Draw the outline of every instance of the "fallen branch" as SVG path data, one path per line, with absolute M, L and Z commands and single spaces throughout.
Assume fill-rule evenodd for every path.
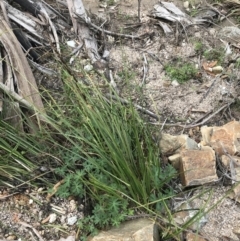
M 109 31 L 102 28 L 98 26 L 93 23 L 92 23 L 90 18 L 85 18 L 80 15 L 76 13 L 76 16 L 81 20 L 79 21 L 83 22 L 88 25 L 94 29 L 98 31 L 114 37 L 126 38 L 137 39 L 141 39 L 146 36 L 146 33 L 139 36 L 130 35 L 126 34 L 122 34 Z M 147 33 L 148 35 L 152 33 Z
M 212 118 L 224 109 L 228 107 L 235 102 L 233 101 L 231 102 L 227 104 L 226 104 L 220 108 L 208 117 L 201 122 L 196 124 L 185 125 L 181 124 L 175 124 L 159 123 L 152 123 L 150 124 L 157 125 L 164 125 L 170 127 L 181 127 L 185 129 L 188 129 L 203 125 Z
M 37 115 L 41 120 L 46 121 L 46 117 L 40 113 L 38 111 L 36 107 L 32 104 L 19 95 L 15 92 L 14 92 L 7 87 L 7 86 L 0 82 L 0 89 L 6 94 L 16 101 L 20 103 L 19 104 L 26 108 L 32 112 L 37 114 Z M 36 113 L 37 112 L 39 113 Z
M 44 241 L 44 240 L 37 230 L 31 225 L 26 223 L 22 221 L 19 221 L 18 223 L 27 228 L 33 229 L 32 230 L 38 238 L 39 240 L 40 241 Z

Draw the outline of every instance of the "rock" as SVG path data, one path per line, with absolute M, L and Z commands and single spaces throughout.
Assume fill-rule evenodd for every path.
M 178 208 L 177 209 L 177 213 L 176 211 L 173 215 L 175 223 L 181 226 L 188 222 L 190 220 L 196 215 L 198 215 L 198 213 L 199 207 L 191 204 L 188 201 L 184 203 Z M 203 215 L 200 219 L 198 218 L 195 219 L 196 221 L 190 223 L 188 227 L 189 229 L 194 230 L 199 230 L 207 223 L 207 219 Z
M 218 180 L 218 178 L 216 174 L 216 167 L 215 163 L 216 161 L 215 154 L 212 148 L 207 146 L 201 148 L 203 149 L 199 150 L 183 150 L 181 153 L 180 172 L 180 176 L 182 184 L 185 186 L 202 185 L 206 183 L 210 183 Z
M 8 240 L 16 240 L 18 238 L 14 235 L 10 235 L 5 239 Z
M 181 149 L 190 150 L 199 150 L 198 144 L 192 139 L 190 138 L 186 135 L 179 135 L 177 138 L 177 140 L 180 144 L 181 145 Z
M 213 131 L 213 127 L 203 126 L 200 131 L 201 131 L 202 139 L 201 143 L 199 143 L 203 146 L 210 146 L 211 144 L 210 142 L 212 133 Z
M 177 170 L 181 169 L 180 168 L 181 155 L 178 153 L 176 154 L 175 154 L 171 156 L 168 157 L 168 159 L 172 166 Z
M 230 192 L 228 196 L 233 199 L 234 199 L 239 202 L 240 202 L 240 183 L 239 185 L 240 179 L 240 167 L 235 167 L 234 170 L 234 174 L 233 176 L 231 172 L 231 178 L 233 179 L 233 183 L 236 183 L 234 187 L 231 192 Z
M 201 235 L 190 232 L 189 231 L 186 235 L 185 240 L 188 241 L 207 241 L 207 239 L 202 236 Z
M 203 140 L 201 144 L 203 145 L 207 144 L 212 146 L 218 156 L 221 156 L 227 152 L 227 153 L 231 155 L 235 155 L 240 152 L 240 122 L 236 121 L 232 121 L 223 126 L 219 127 L 203 127 L 202 126 L 201 131 L 203 138 Z
M 67 224 L 70 226 L 74 225 L 77 221 L 77 216 L 71 216 L 73 217 L 69 217 L 67 220 Z
M 54 223 L 56 221 L 57 217 L 58 216 L 54 213 L 53 213 L 49 215 L 49 221 L 47 222 L 51 223 Z
M 84 65 L 84 70 L 87 72 L 91 72 L 89 71 L 93 70 L 93 65 L 89 64 L 85 66 Z
M 179 143 L 177 143 L 177 136 L 175 136 L 168 134 L 163 133 L 161 137 L 160 143 L 159 144 L 160 150 L 163 155 L 170 154 L 174 153 L 175 150 L 181 147 Z
M 161 152 L 165 155 L 169 155 L 175 153 L 179 153 L 181 150 L 186 149 L 190 149 L 195 150 L 199 149 L 197 143 L 186 135 L 173 136 L 173 135 L 163 133 L 159 144 Z
M 227 26 L 225 27 L 224 27 L 219 31 L 218 36 L 222 39 L 232 43 L 233 42 L 237 42 L 237 44 L 240 40 L 240 29 L 238 27 L 232 26 Z
M 69 40 L 71 41 L 67 41 L 67 45 L 70 47 L 75 48 L 77 47 L 77 44 L 75 40 Z
M 75 205 L 77 205 L 76 201 L 72 199 L 72 201 L 71 199 L 69 205 L 70 203 L 70 212 L 74 212 L 72 211 L 76 210 L 77 206 Z
M 185 9 L 188 9 L 189 7 L 189 1 L 185 1 L 184 3 L 183 1 L 183 5 Z
M 177 80 L 173 80 L 171 83 L 171 85 L 176 87 L 180 85 Z
M 233 229 L 233 232 L 236 236 L 237 234 L 237 236 L 240 240 L 240 225 L 239 223 L 239 227 Z
M 76 241 L 75 236 L 69 236 L 66 238 L 61 238 L 57 241 L 75 241 L 75 239 Z
M 221 163 L 223 164 L 224 168 L 227 168 L 225 169 L 230 170 L 230 162 L 231 160 L 229 156 L 223 155 L 221 157 Z M 233 156 L 231 157 L 233 161 L 235 166 L 240 166 L 240 157 L 237 156 Z
M 123 223 L 118 227 L 111 228 L 110 230 L 106 231 L 102 231 L 96 236 L 92 238 L 88 239 L 88 241 L 104 241 L 108 240 L 115 241 L 156 241 L 160 240 L 157 227 L 153 221 L 148 219 L 140 218 L 142 219 L 137 219 L 129 221 Z

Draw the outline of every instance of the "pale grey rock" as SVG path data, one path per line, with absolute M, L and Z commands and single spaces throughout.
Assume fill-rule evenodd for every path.
M 219 32 L 218 35 L 220 38 L 230 42 L 239 42 L 240 40 L 240 29 L 238 27 L 232 26 L 225 26 L 227 27 L 223 27 Z
M 71 216 L 73 217 L 69 217 L 67 220 L 67 224 L 70 226 L 74 225 L 77 221 L 77 216 Z
M 182 150 L 186 149 L 189 150 L 197 150 L 199 149 L 198 145 L 194 140 L 190 138 L 186 135 L 173 136 L 173 135 L 163 133 L 160 140 L 159 145 L 160 149 L 163 154 L 169 154 L 167 155 L 178 153 Z
M 91 72 L 89 71 L 93 70 L 93 65 L 89 64 L 84 66 L 84 70 L 87 72 Z
M 53 213 L 49 215 L 49 223 L 54 223 L 56 221 L 57 217 L 58 216 L 54 213 Z

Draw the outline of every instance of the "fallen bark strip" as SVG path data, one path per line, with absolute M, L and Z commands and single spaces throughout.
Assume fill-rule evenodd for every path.
M 68 7 L 71 18 L 73 25 L 74 30 L 77 35 L 81 45 L 82 42 L 89 58 L 91 59 L 92 63 L 93 63 L 102 59 L 101 58 L 98 52 L 97 42 L 95 38 L 91 34 L 90 30 L 85 23 L 79 23 L 77 20 L 76 16 L 81 16 L 82 19 L 89 19 L 85 10 L 82 0 L 67 0 Z
M 37 115 L 38 116 L 40 120 L 47 122 L 48 122 L 46 118 L 43 114 L 39 113 L 35 106 L 30 103 L 15 92 L 14 92 L 7 87 L 7 86 L 0 82 L 0 89 L 11 98 L 16 101 L 22 106 L 26 108 L 30 111 Z
M 44 112 L 44 107 L 36 83 L 34 76 L 23 51 L 21 47 L 12 30 L 0 14 L 0 41 L 8 54 L 11 65 L 11 67 L 14 77 L 15 83 L 17 86 L 19 95 L 30 103 L 35 106 L 35 108 Z
M 43 1 L 37 0 L 33 1 L 29 0 L 13 0 L 17 3 L 33 15 L 27 15 L 16 9 L 6 3 L 8 11 L 9 18 L 26 29 L 32 34 L 33 34 L 39 38 L 46 43 L 46 36 L 43 35 L 44 33 L 42 26 L 46 26 L 50 25 L 57 47 L 58 51 L 60 51 L 59 42 L 57 32 L 59 30 L 65 31 L 71 27 L 67 22 L 66 18 L 53 8 Z
M 38 110 L 44 110 L 44 108 L 33 74 L 21 47 L 13 32 L 4 19 L 0 15 L 0 41 L 4 47 L 9 57 L 11 63 L 11 67 L 14 75 L 15 83 L 18 87 L 18 91 L 23 98 L 27 100 L 31 103 L 35 105 Z

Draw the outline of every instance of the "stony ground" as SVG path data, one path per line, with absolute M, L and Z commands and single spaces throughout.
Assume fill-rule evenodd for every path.
M 107 26 L 110 31 L 119 31 L 132 32 L 136 35 L 148 33 L 148 37 L 139 41 L 127 40 L 120 42 L 115 42 L 108 39 L 107 49 L 110 53 L 110 61 L 114 79 L 121 96 L 124 97 L 130 94 L 136 102 L 144 106 L 158 115 L 161 122 L 166 122 L 176 126 L 170 127 L 166 125 L 162 131 L 174 134 L 186 133 L 197 139 L 191 128 L 181 128 L 176 124 L 181 123 L 188 125 L 196 123 L 198 119 L 209 113 L 213 113 L 230 101 L 239 99 L 239 68 L 237 60 L 240 56 L 238 42 L 230 41 L 231 54 L 226 55 L 226 40 L 219 35 L 224 26 L 237 26 L 237 20 L 234 16 L 221 21 L 221 14 L 217 18 L 214 24 L 204 25 L 192 25 L 182 31 L 176 24 L 172 24 L 173 33 L 166 36 L 158 22 L 148 15 L 158 1 L 154 0 L 142 0 L 141 15 L 141 23 L 139 25 L 137 15 L 139 2 L 120 0 L 108 7 L 109 2 L 101 2 L 94 0 L 85 0 L 84 3 L 94 20 L 99 23 L 108 22 Z M 26 190 L 22 193 L 10 194 L 9 189 L 3 189 L 0 195 L 0 239 L 15 240 L 58 240 L 76 235 L 81 235 L 81 230 L 77 229 L 75 220 L 82 217 L 81 204 L 75 199 L 63 200 L 54 197 L 50 201 L 46 199 L 47 194 L 44 188 Z M 211 212 L 207 216 L 209 221 L 200 232 L 206 235 L 210 241 L 231 240 L 240 240 L 232 231 L 240 227 L 240 211 L 239 204 L 230 199 L 226 198 Z M 175 66 L 179 58 L 184 62 L 189 62 L 197 68 L 197 73 L 194 77 L 182 84 L 178 84 L 167 75 L 164 67 L 168 64 Z M 191 16 L 203 9 L 208 10 L 213 8 L 220 13 L 224 13 L 228 10 L 219 2 L 195 0 L 188 6 L 181 1 L 174 0 L 175 5 Z M 222 52 L 223 60 L 220 65 L 224 71 L 219 75 L 210 74 L 202 66 L 208 61 L 203 55 L 204 51 L 209 51 L 213 49 L 217 49 Z M 236 105 L 215 116 L 208 121 L 207 125 L 222 125 L 233 119 L 239 120 L 239 110 Z M 220 184 L 213 187 L 209 205 L 217 202 L 226 192 L 227 187 L 224 187 Z M 150 121 L 156 126 L 162 127 L 154 118 Z

